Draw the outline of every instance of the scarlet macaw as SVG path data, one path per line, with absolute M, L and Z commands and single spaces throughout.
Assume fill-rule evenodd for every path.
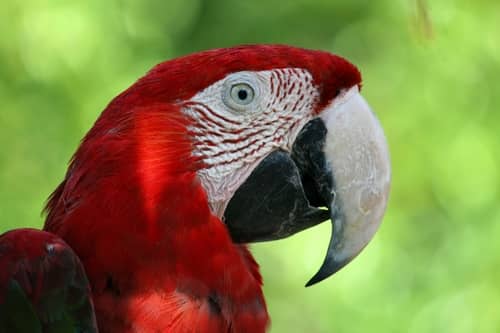
M 361 76 L 356 67 L 344 59 L 326 52 L 274 45 L 253 45 L 201 52 L 159 64 L 111 102 L 85 137 L 72 159 L 65 178 L 48 200 L 45 230 L 61 237 L 81 259 L 90 283 L 99 332 L 265 332 L 269 319 L 262 291 L 262 280 L 257 264 L 244 243 L 283 238 L 332 218 L 333 231 L 324 264 L 307 285 L 316 283 L 336 272 L 354 258 L 372 238 L 384 214 L 390 183 L 390 167 L 386 142 L 379 123 L 360 94 Z

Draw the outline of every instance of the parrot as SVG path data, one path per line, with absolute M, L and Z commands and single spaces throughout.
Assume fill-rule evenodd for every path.
M 269 330 L 270 320 L 263 292 L 263 277 L 247 244 L 286 238 L 330 219 L 332 230 L 323 265 L 305 286 L 311 286 L 329 277 L 353 260 L 373 238 L 384 216 L 390 190 L 391 168 L 387 142 L 381 124 L 361 94 L 362 81 L 359 69 L 342 57 L 329 52 L 276 44 L 257 44 L 207 50 L 183 56 L 158 64 L 110 102 L 84 137 L 72 158 L 64 177 L 47 201 L 43 231 L 19 231 L 15 241 L 0 239 L 0 269 L 8 274 L 2 285 L 14 293 L 15 302 L 30 301 L 26 307 L 33 316 L 68 307 L 67 314 L 77 304 L 58 298 L 56 308 L 37 302 L 15 272 L 45 272 L 39 263 L 52 260 L 55 269 L 62 270 L 54 279 L 62 289 L 77 284 L 80 304 L 85 304 L 85 331 L 92 331 L 93 313 L 99 332 L 122 333 L 185 332 L 260 333 Z M 56 244 L 72 260 L 71 264 L 47 253 L 48 244 Z M 82 266 L 88 281 L 90 295 L 82 273 Z M 43 292 L 53 290 L 42 283 Z

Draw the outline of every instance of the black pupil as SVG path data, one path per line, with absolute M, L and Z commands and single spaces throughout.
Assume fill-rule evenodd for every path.
M 241 100 L 246 100 L 248 96 L 248 92 L 246 90 L 240 89 L 238 92 L 238 98 Z

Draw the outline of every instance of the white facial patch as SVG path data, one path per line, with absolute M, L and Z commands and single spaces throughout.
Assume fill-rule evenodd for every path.
M 281 149 L 289 152 L 300 130 L 313 116 L 313 108 L 320 95 L 313 82 L 312 76 L 307 70 L 295 68 L 288 68 L 255 72 L 246 71 L 229 74 L 223 79 L 216 82 L 197 94 L 189 101 L 182 104 L 183 112 L 195 121 L 188 129 L 194 143 L 194 155 L 201 158 L 205 167 L 198 171 L 198 176 L 207 193 L 211 209 L 218 217 L 222 217 L 229 200 L 263 158 L 273 151 Z

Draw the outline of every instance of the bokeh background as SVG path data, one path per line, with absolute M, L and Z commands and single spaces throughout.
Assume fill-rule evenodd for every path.
M 68 161 L 79 141 L 108 102 L 158 62 L 198 50 L 247 43 L 281 43 L 328 50 L 346 57 L 359 66 L 364 76 L 364 94 L 376 111 L 386 131 L 393 162 L 393 185 L 387 215 L 375 239 L 355 261 L 330 279 L 306 290 L 303 285 L 321 265 L 331 229 L 328 223 L 283 241 L 254 245 L 253 250 L 261 265 L 272 323 L 272 332 L 500 332 L 500 88 L 500 1 L 445 0 L 425 2 L 421 0 L 340 1 L 326 0 L 269 0 L 247 1 L 221 0 L 171 0 L 167 1 L 97 0 L 1 0 L 0 7 L 0 233 L 16 226 L 42 226 L 41 211 L 46 198 L 62 178 Z

